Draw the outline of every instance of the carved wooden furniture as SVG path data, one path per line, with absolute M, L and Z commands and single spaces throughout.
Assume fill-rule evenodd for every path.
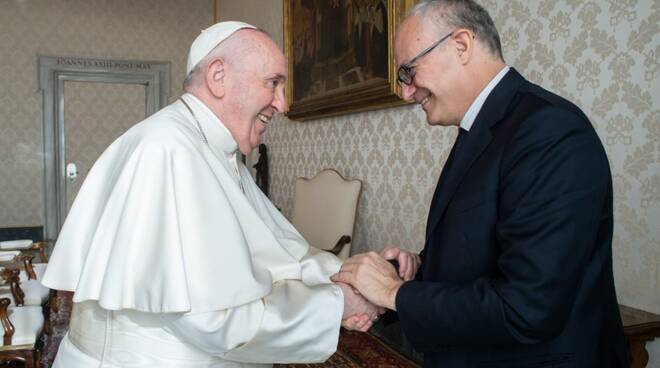
M 35 305 L 39 306 L 44 304 L 48 299 L 49 293 L 49 289 L 41 284 L 39 280 L 33 279 L 25 279 L 21 280 L 21 272 L 23 272 L 23 275 L 35 274 L 34 269 L 28 268 L 30 271 L 19 271 L 18 268 L 6 268 L 0 272 L 0 276 L 4 281 L 6 285 L 0 286 L 0 296 L 9 298 L 13 305 L 19 306 L 26 305 Z
M 19 276 L 21 282 L 29 280 L 35 280 L 40 282 L 45 272 L 48 263 L 33 263 L 34 256 L 26 255 L 21 255 L 16 258 L 22 264 L 22 269 Z
M 291 220 L 293 225 L 310 244 L 317 248 L 333 252 L 344 260 L 349 256 L 356 217 L 358 202 L 361 191 L 362 184 L 361 180 L 345 180 L 337 171 L 330 169 L 324 169 L 311 179 L 303 178 L 296 179 L 294 197 L 294 206 Z
M 37 243 L 33 243 L 32 247 L 28 249 L 34 251 L 38 252 L 40 258 L 40 262 L 43 263 L 47 263 L 48 261 L 45 252 L 46 247 L 46 243 L 44 242 L 35 242 Z
M 23 291 L 20 287 L 19 270 L 15 268 L 4 268 L 0 273 L 0 277 L 3 281 L 3 285 L 0 289 L 0 296 L 6 297 L 15 305 L 20 306 L 24 304 L 24 299 L 25 295 Z
M 21 271 L 15 267 L 7 267 L 0 271 L 0 277 L 3 281 L 4 285 L 0 286 L 0 297 L 10 298 L 12 305 L 20 306 L 25 305 L 35 305 L 39 306 L 45 304 L 48 299 L 50 289 L 42 285 L 40 281 L 36 279 L 36 271 L 32 267 L 31 260 L 32 256 L 24 256 L 27 258 L 21 260 L 25 263 L 26 271 Z
M 0 319 L 3 329 L 3 343 L 0 349 L 0 362 L 18 361 L 23 363 L 26 368 L 32 368 L 36 367 L 39 360 L 42 345 L 40 336 L 42 332 L 45 318 L 43 309 L 39 306 L 30 306 L 9 308 L 10 298 L 0 298 Z
M 269 169 L 267 147 L 265 144 L 261 143 L 258 149 L 259 155 L 258 160 L 254 166 L 252 167 L 256 170 L 255 179 L 257 185 L 268 198 L 269 196 Z
M 24 293 L 25 296 L 24 305 L 43 305 L 48 299 L 50 290 L 41 284 L 41 279 L 45 271 L 46 263 L 34 264 L 32 262 L 34 256 L 22 255 L 16 258 L 23 264 L 24 270 L 21 270 L 19 274 L 20 286 Z
M 19 251 L 22 253 L 35 253 L 35 252 L 39 254 L 39 258 L 41 263 L 46 263 L 48 260 L 45 253 L 46 246 L 46 242 L 33 242 L 29 247 L 25 248 L 21 247 L 22 248 L 3 248 L 2 251 Z
M 631 368 L 641 368 L 646 367 L 649 357 L 646 347 L 646 343 L 660 337 L 660 315 L 655 314 L 622 305 L 619 305 L 622 320 L 624 328 L 624 332 L 631 354 Z
M 23 256 L 19 256 L 19 260 L 23 263 L 24 269 L 21 273 L 25 276 L 20 279 L 24 280 L 29 279 L 34 280 L 38 279 L 34 268 L 32 262 L 34 257 L 33 256 L 21 255 Z

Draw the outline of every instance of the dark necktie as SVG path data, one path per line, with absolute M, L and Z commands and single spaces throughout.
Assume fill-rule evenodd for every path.
M 441 178 L 446 177 L 446 173 L 448 173 L 450 169 L 456 155 L 462 143 L 467 132 L 465 129 L 459 127 L 457 136 L 454 144 L 451 150 L 448 158 L 442 171 Z
M 450 170 L 455 157 L 462 143 L 467 132 L 465 129 L 459 127 L 458 134 L 456 138 L 455 142 L 451 150 L 448 158 L 443 168 L 434 193 L 430 208 L 431 209 L 428 220 L 430 220 L 433 215 L 433 211 L 435 207 L 435 205 L 443 186 L 447 179 L 448 174 Z M 430 230 L 428 222 L 426 232 L 428 240 Z

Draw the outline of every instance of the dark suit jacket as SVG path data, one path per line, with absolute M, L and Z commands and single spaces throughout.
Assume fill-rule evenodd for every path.
M 588 119 L 575 105 L 527 81 L 512 68 L 488 96 L 471 129 L 464 137 L 449 170 L 441 175 L 428 218 L 426 243 L 422 255 L 422 265 L 415 280 L 402 285 L 396 299 L 399 320 L 406 335 L 416 349 L 424 353 L 426 367 L 616 367 L 629 366 L 613 281 L 611 242 L 613 226 L 611 174 L 604 149 Z

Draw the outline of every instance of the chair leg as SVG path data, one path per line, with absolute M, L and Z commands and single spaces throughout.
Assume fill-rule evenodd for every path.
M 36 362 L 35 357 L 36 359 L 36 354 L 32 353 L 27 355 L 25 361 L 25 368 L 36 368 Z

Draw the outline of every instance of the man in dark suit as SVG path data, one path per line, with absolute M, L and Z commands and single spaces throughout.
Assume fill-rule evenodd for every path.
M 613 281 L 611 244 L 613 223 L 611 175 L 605 151 L 587 117 L 574 104 L 531 83 L 504 63 L 498 33 L 488 13 L 471 0 L 431 1 L 417 6 L 401 25 L 396 35 L 394 51 L 403 98 L 417 102 L 425 111 L 429 125 L 459 126 L 459 135 L 441 175 L 430 207 L 421 266 L 414 281 L 403 282 L 384 258 L 373 252 L 350 258 L 333 279 L 350 283 L 373 303 L 397 311 L 403 331 L 415 348 L 424 353 L 426 367 L 624 367 L 629 365 Z

